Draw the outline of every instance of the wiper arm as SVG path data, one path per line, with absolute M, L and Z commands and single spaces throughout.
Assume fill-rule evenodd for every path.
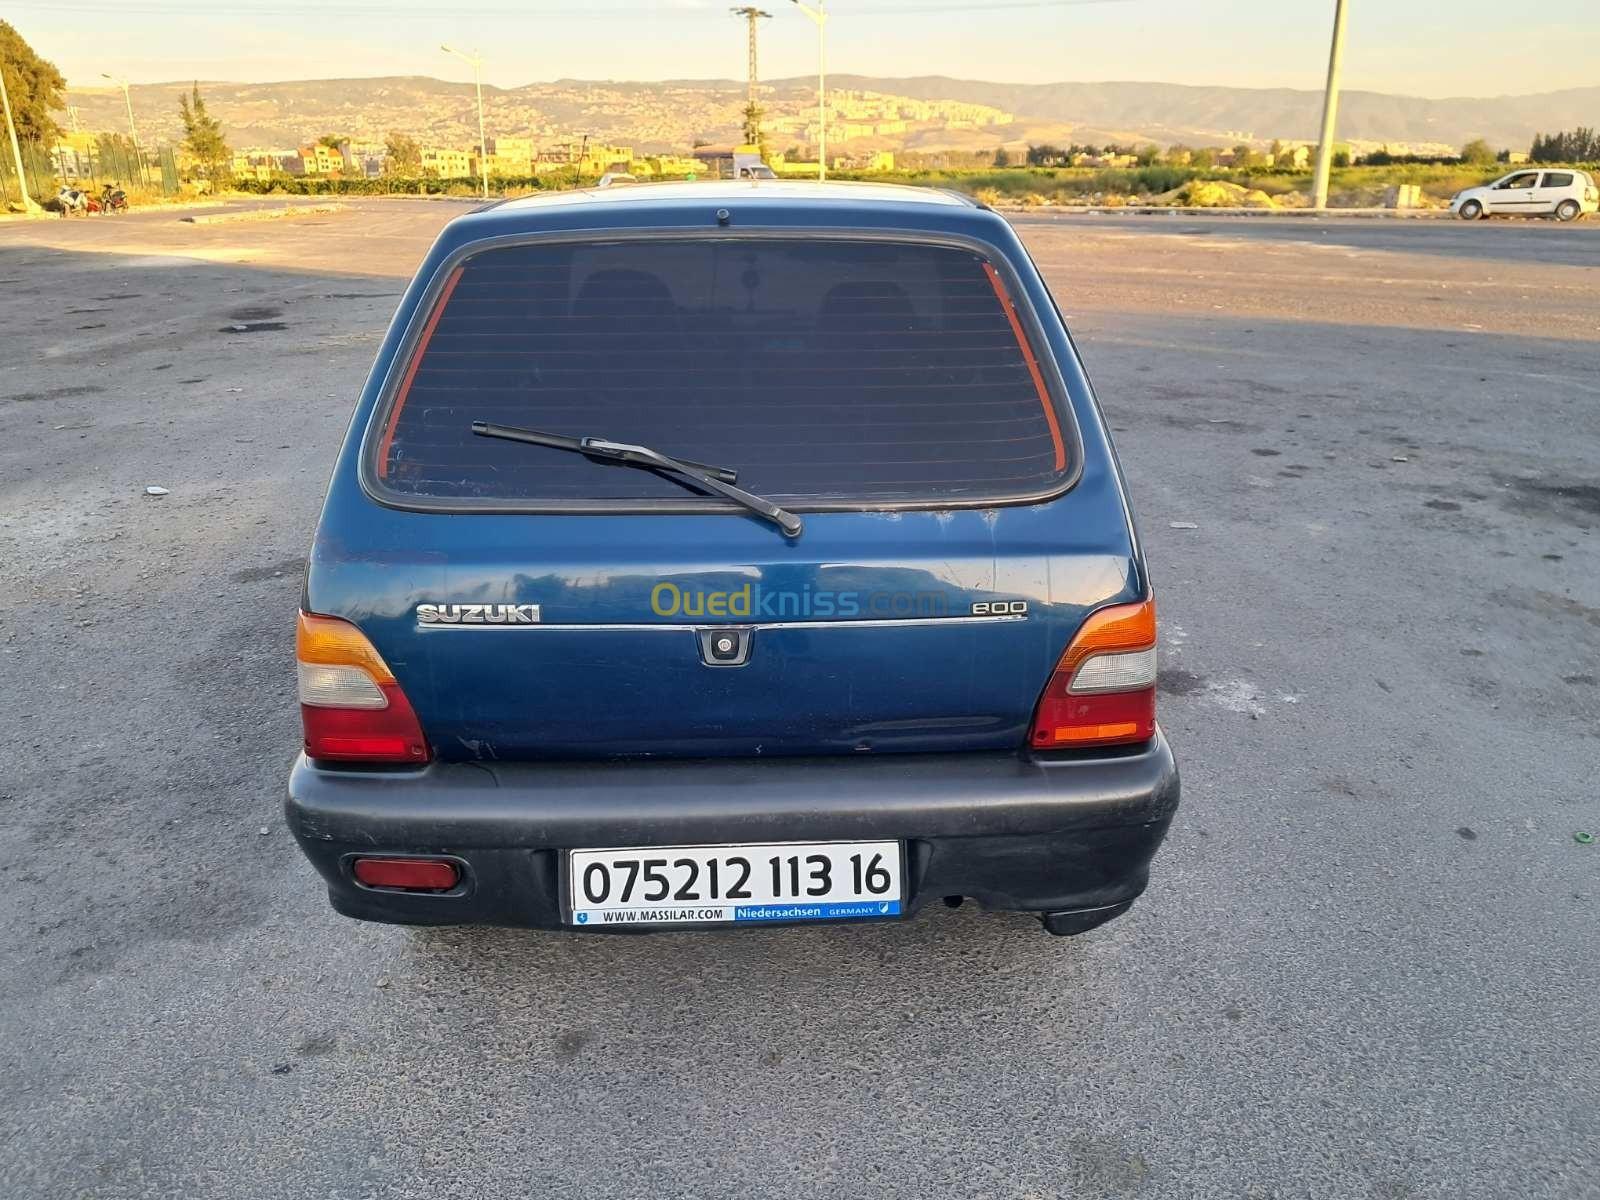
M 752 512 L 777 525 L 787 537 L 797 538 L 804 529 L 799 517 L 763 498 L 732 485 L 739 478 L 735 470 L 667 456 L 647 447 L 611 441 L 595 437 L 577 438 L 475 420 L 470 427 L 475 435 L 571 451 L 598 459 L 669 472 L 676 478 L 694 480 L 709 490 L 734 501 Z

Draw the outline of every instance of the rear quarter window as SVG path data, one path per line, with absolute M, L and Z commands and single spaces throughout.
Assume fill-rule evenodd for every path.
M 694 502 L 695 493 L 651 471 L 592 461 L 576 454 L 473 436 L 473 420 L 646 445 L 662 453 L 738 469 L 740 486 L 784 503 L 960 503 L 1044 496 L 1064 486 L 1072 466 L 1069 418 L 1002 270 L 966 246 L 872 240 L 764 237 L 532 243 L 488 249 L 468 257 L 448 276 L 369 440 L 369 470 L 389 498 L 531 507 Z

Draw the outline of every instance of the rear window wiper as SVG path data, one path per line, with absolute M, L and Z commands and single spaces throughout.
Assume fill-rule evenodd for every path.
M 471 428 L 474 435 L 570 451 L 597 459 L 665 472 L 680 481 L 692 480 L 713 492 L 734 501 L 759 516 L 777 525 L 787 537 L 797 538 L 803 530 L 802 519 L 770 501 L 734 486 L 738 476 L 735 470 L 668 456 L 647 447 L 615 442 L 596 437 L 573 437 L 473 420 Z

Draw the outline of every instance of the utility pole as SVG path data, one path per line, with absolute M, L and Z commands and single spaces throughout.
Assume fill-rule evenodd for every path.
M 478 121 L 480 129 L 480 173 L 483 199 L 487 201 L 489 197 L 485 123 L 481 81 L 482 56 L 477 52 L 468 54 L 447 45 L 440 45 L 443 51 L 462 59 L 472 67 L 476 92 Z
M 141 185 L 148 191 L 149 181 L 144 158 L 139 142 L 135 126 L 128 80 L 102 72 L 102 77 L 120 86 L 124 96 L 126 111 L 134 153 L 138 165 Z
M 757 101 L 757 89 L 759 80 L 758 63 L 758 20 L 771 18 L 771 14 L 752 6 L 741 6 L 729 10 L 735 15 L 746 19 L 748 27 L 748 78 L 744 136 L 747 145 L 760 145 L 760 111 Z
M 818 107 L 819 129 L 819 182 L 827 179 L 827 112 L 826 89 L 826 24 L 828 17 L 825 7 L 826 0 L 817 0 L 814 7 L 803 0 L 792 0 L 801 11 L 816 24 L 818 31 Z
M 0 103 L 3 107 L 19 188 L 23 210 L 27 213 L 36 213 L 42 211 L 29 192 L 8 92 L 4 80 L 4 70 L 0 69 Z
M 1313 206 L 1317 211 L 1326 209 L 1338 106 L 1340 81 L 1346 26 L 1346 0 L 1336 0 L 1335 20 L 1331 45 L 1324 107 L 1313 186 Z

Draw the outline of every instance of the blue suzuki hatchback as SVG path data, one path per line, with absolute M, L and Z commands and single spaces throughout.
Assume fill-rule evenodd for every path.
M 289 778 L 288 822 L 342 914 L 379 921 L 625 930 L 898 918 L 938 899 L 1036 914 L 1051 933 L 1081 933 L 1125 911 L 1140 893 L 1179 798 L 1178 771 L 1155 721 L 1156 629 L 1152 592 L 1116 459 L 1093 393 L 1049 292 L 1008 224 L 963 198 L 922 189 L 761 182 L 661 185 L 520 199 L 456 219 L 444 230 L 400 304 L 340 452 L 311 555 L 297 640 L 305 747 Z

